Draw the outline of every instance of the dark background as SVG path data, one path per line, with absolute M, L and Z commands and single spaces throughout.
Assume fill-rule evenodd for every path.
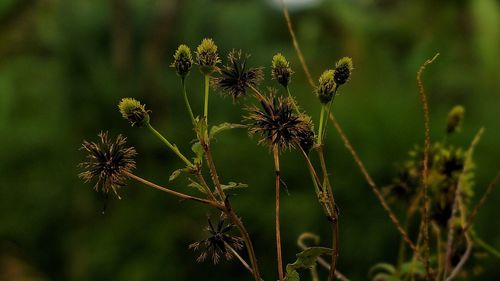
M 79 149 L 82 139 L 95 140 L 99 130 L 109 130 L 112 136 L 122 132 L 139 152 L 137 174 L 177 189 L 192 192 L 183 178 L 168 184 L 169 173 L 183 164 L 145 129 L 131 128 L 116 110 L 120 98 L 130 96 L 145 102 L 152 111 L 152 123 L 188 154 L 193 136 L 182 99 L 179 80 L 169 65 L 178 43 L 187 43 L 193 50 L 203 37 L 214 37 L 223 58 L 233 48 L 252 53 L 250 64 L 266 66 L 266 85 L 276 85 L 269 77 L 270 61 L 274 53 L 281 52 L 289 58 L 295 71 L 291 88 L 299 103 L 317 120 L 319 109 L 297 60 L 280 9 L 270 1 L 200 0 L 70 0 L 0 0 L 0 280 L 250 280 L 251 276 L 237 263 L 223 263 L 216 267 L 208 263 L 195 264 L 196 254 L 187 249 L 187 244 L 205 237 L 202 231 L 209 209 L 189 202 L 183 202 L 134 182 L 120 192 L 124 200 L 111 199 L 103 216 L 103 198 L 77 178 L 77 164 L 85 158 Z M 467 145 L 481 125 L 487 130 L 476 152 L 476 199 L 499 168 L 499 122 L 500 4 L 494 0 L 469 1 L 325 0 L 290 6 L 298 37 L 315 78 L 342 56 L 352 56 L 356 68 L 351 81 L 335 100 L 334 112 L 379 186 L 387 185 L 395 174 L 395 164 L 403 161 L 414 143 L 423 143 L 423 128 L 415 75 L 420 64 L 438 52 L 442 54 L 424 75 L 431 108 L 432 140 L 442 140 L 447 111 L 455 104 L 463 104 L 467 111 L 462 134 L 451 140 L 458 145 Z M 399 235 L 378 203 L 334 129 L 329 127 L 327 155 L 341 212 L 341 255 L 338 268 L 353 280 L 367 280 L 368 269 L 376 262 L 396 262 Z M 223 133 L 212 147 L 223 182 L 240 181 L 249 184 L 249 188 L 233 198 L 233 203 L 253 236 L 265 280 L 274 279 L 274 176 L 271 156 L 241 129 Z M 283 154 L 283 175 L 291 194 L 282 198 L 282 227 L 285 261 L 292 262 L 297 251 L 296 238 L 304 231 L 318 232 L 329 245 L 328 227 L 317 203 L 301 157 L 295 151 Z M 500 249 L 500 226 L 498 219 L 500 196 L 497 191 L 479 214 L 475 228 L 483 239 Z M 210 123 L 240 122 L 241 106 L 212 93 L 210 104 Z M 188 90 L 195 111 L 201 113 L 203 85 L 201 75 L 195 69 L 189 78 Z M 483 262 L 484 272 L 477 280 L 496 280 L 500 279 L 499 260 L 491 257 Z

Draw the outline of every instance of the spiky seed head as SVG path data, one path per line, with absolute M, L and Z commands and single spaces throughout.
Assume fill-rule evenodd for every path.
M 330 102 L 333 98 L 336 88 L 336 84 L 334 80 L 334 70 L 329 69 L 323 72 L 319 79 L 319 81 L 318 85 L 316 89 L 316 93 L 319 99 L 322 104 L 326 104 Z
M 465 109 L 464 107 L 460 105 L 455 105 L 451 110 L 448 115 L 447 124 L 447 133 L 450 134 L 460 131 L 462 122 L 464 118 L 465 113 Z
M 118 107 L 121 114 L 123 118 L 128 120 L 132 126 L 142 127 L 148 124 L 150 120 L 149 114 L 150 110 L 146 110 L 145 105 L 142 104 L 137 100 L 133 98 L 123 98 L 119 103 Z
M 235 100 L 245 95 L 248 88 L 251 87 L 257 87 L 263 79 L 263 72 L 261 67 L 253 68 L 247 68 L 247 60 L 250 56 L 242 53 L 241 50 L 239 51 L 232 50 L 228 56 L 228 63 L 220 71 L 221 76 L 212 79 L 212 84 L 214 88 L 222 90 L 223 94 L 230 96 Z
M 352 59 L 349 57 L 343 57 L 336 63 L 334 77 L 335 81 L 339 86 L 346 83 L 349 79 L 354 68 L 353 67 Z
M 203 74 L 208 75 L 215 71 L 217 67 L 217 64 L 221 62 L 218 53 L 218 48 L 213 39 L 209 38 L 204 38 L 198 47 L 195 53 L 196 55 L 196 63 L 200 66 L 200 70 Z
M 189 249 L 198 250 L 201 252 L 197 259 L 198 262 L 204 262 L 208 256 L 211 255 L 211 259 L 214 264 L 218 264 L 222 256 L 227 260 L 231 260 L 235 255 L 232 250 L 237 251 L 243 249 L 243 238 L 236 236 L 234 236 L 230 233 L 234 226 L 231 222 L 226 223 L 226 216 L 222 213 L 216 228 L 209 217 L 208 220 L 208 226 L 204 229 L 209 233 L 209 237 L 203 240 L 195 242 L 189 245 Z
M 303 120 L 304 124 L 305 124 L 304 128 L 305 129 L 300 131 L 299 136 L 299 144 L 302 149 L 307 153 L 311 150 L 315 143 L 316 138 L 312 121 L 310 117 L 304 114 L 300 114 L 300 119 Z
M 303 113 L 299 115 L 295 113 L 293 103 L 290 97 L 278 96 L 277 98 L 274 90 L 270 90 L 268 95 L 264 96 L 260 103 L 262 108 L 254 106 L 247 108 L 249 114 L 243 118 L 248 125 L 250 135 L 256 134 L 261 137 L 259 143 L 268 146 L 270 150 L 276 145 L 280 151 L 291 148 L 294 148 L 310 136 L 308 136 L 311 126 Z
M 193 60 L 190 48 L 186 45 L 185 44 L 181 44 L 177 49 L 174 55 L 174 60 L 171 66 L 175 68 L 176 72 L 180 77 L 184 79 L 189 73 L 193 63 Z
M 272 78 L 276 80 L 282 85 L 286 88 L 290 82 L 293 72 L 287 59 L 280 53 L 277 54 L 272 57 Z
M 137 153 L 133 147 L 126 147 L 126 138 L 119 134 L 114 141 L 109 138 L 107 132 L 101 132 L 99 135 L 99 142 L 93 142 L 83 141 L 81 149 L 87 152 L 87 161 L 80 163 L 79 166 L 85 170 L 78 175 L 86 182 L 95 181 L 94 190 L 100 192 L 107 193 L 111 190 L 119 197 L 117 190 L 124 185 L 124 181 L 128 178 L 127 173 L 130 173 L 135 167 L 135 163 L 134 158 Z

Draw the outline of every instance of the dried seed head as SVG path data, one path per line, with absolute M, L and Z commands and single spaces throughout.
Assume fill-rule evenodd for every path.
M 201 252 L 197 259 L 198 262 L 204 262 L 209 254 L 213 263 L 216 264 L 219 262 L 221 257 L 223 257 L 227 260 L 230 260 L 235 256 L 230 247 L 236 251 L 243 249 L 243 239 L 239 237 L 230 235 L 230 231 L 233 229 L 234 225 L 230 223 L 226 223 L 225 215 L 221 214 L 217 227 L 214 227 L 210 218 L 208 218 L 208 225 L 205 230 L 209 233 L 209 238 L 190 244 L 189 249 L 199 250 Z
M 335 81 L 339 86 L 346 83 L 349 79 L 352 72 L 354 68 L 353 67 L 352 59 L 348 57 L 343 57 L 336 63 L 334 77 Z
M 250 56 L 244 54 L 240 51 L 232 50 L 228 56 L 228 63 L 220 70 L 221 76 L 212 79 L 212 84 L 216 89 L 221 89 L 224 94 L 233 98 L 234 100 L 245 95 L 246 91 L 249 87 L 256 87 L 263 79 L 263 73 L 262 68 L 247 68 L 247 60 Z
M 196 63 L 200 66 L 200 70 L 203 74 L 208 75 L 215 71 L 219 62 L 220 64 L 220 59 L 218 53 L 218 48 L 212 39 L 204 38 L 200 44 L 197 48 L 196 55 Z
M 334 80 L 334 70 L 327 70 L 322 73 L 322 74 L 319 79 L 319 81 L 318 85 L 316 89 L 316 93 L 319 99 L 322 104 L 326 104 L 328 103 L 333 99 L 336 88 L 336 84 Z
M 148 124 L 150 119 L 149 114 L 150 111 L 145 109 L 145 105 L 141 104 L 138 100 L 131 98 L 123 98 L 119 103 L 118 107 L 121 114 L 123 118 L 128 120 L 132 126 L 142 127 Z
M 290 67 L 289 63 L 284 56 L 280 53 L 274 55 L 272 61 L 272 78 L 276 80 L 282 85 L 286 88 L 290 82 L 291 78 L 291 76 L 293 73 L 292 69 Z
M 457 105 L 452 108 L 448 115 L 447 124 L 447 133 L 450 134 L 460 131 L 461 127 L 461 124 L 465 114 L 465 109 L 462 105 Z
M 130 173 L 135 167 L 135 163 L 134 158 L 137 153 L 133 147 L 126 147 L 126 138 L 119 134 L 115 141 L 109 140 L 107 132 L 102 132 L 98 135 L 100 141 L 96 143 L 92 142 L 84 141 L 81 149 L 88 153 L 86 161 L 78 165 L 86 170 L 78 175 L 86 182 L 95 181 L 94 190 L 107 193 L 111 190 L 118 196 L 117 189 L 124 186 L 124 182 L 127 177 L 126 173 Z
M 171 66 L 175 68 L 176 72 L 180 77 L 184 79 L 189 73 L 193 63 L 193 60 L 190 48 L 187 45 L 181 44 L 176 51 L 174 55 L 174 60 Z
M 249 115 L 244 117 L 245 122 L 249 125 L 249 134 L 257 134 L 261 136 L 260 144 L 266 144 L 271 150 L 276 144 L 281 151 L 289 148 L 293 148 L 302 143 L 306 144 L 305 140 L 309 138 L 311 127 L 310 119 L 303 114 L 298 115 L 294 113 L 293 101 L 289 97 L 275 96 L 274 91 L 270 90 L 270 93 L 260 101 L 262 109 L 255 106 L 247 108 Z

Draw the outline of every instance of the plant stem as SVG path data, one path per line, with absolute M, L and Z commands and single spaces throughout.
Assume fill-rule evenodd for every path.
M 205 88 L 204 105 L 204 116 L 203 114 L 206 124 L 208 124 L 208 111 L 209 93 L 209 75 L 205 75 Z
M 187 95 L 185 83 L 185 79 L 183 77 L 182 80 L 182 85 L 184 100 L 192 122 L 194 126 L 195 122 L 195 120 L 193 112 L 191 108 L 189 100 Z
M 225 200 L 226 197 L 221 185 L 220 181 L 215 164 L 213 158 L 210 147 L 209 143 L 203 140 L 200 140 L 200 141 L 205 153 L 205 157 L 207 161 L 211 176 L 215 186 L 218 194 L 221 199 L 221 200 Z
M 327 119 L 330 114 L 332 107 L 335 96 L 337 92 L 338 87 L 336 86 L 332 99 L 329 104 L 328 107 L 328 109 L 326 113 Z M 323 143 L 325 138 L 328 125 L 328 124 L 325 120 L 325 123 L 321 138 L 321 143 Z
M 248 264 L 238 253 L 235 249 L 231 247 L 228 243 L 224 242 L 225 245 L 231 252 L 241 263 L 249 272 L 253 274 L 253 270 Z
M 226 200 L 226 206 L 224 212 L 226 213 L 233 223 L 239 230 L 242 237 L 245 242 L 246 247 L 250 260 L 253 269 L 252 273 L 254 277 L 255 281 L 261 281 L 257 260 L 251 239 L 246 229 L 241 221 L 236 214 L 232 209 L 230 205 L 229 200 Z
M 215 201 L 204 199 L 178 192 L 168 188 L 158 185 L 129 172 L 125 172 L 125 175 L 135 180 L 151 187 L 162 191 L 180 198 L 186 200 L 190 200 L 201 203 L 209 205 L 216 208 L 220 210 L 224 210 L 224 206 Z
M 277 263 L 279 279 L 280 281 L 284 281 L 283 263 L 282 259 L 281 244 L 280 221 L 280 166 L 278 146 L 274 144 L 273 149 L 273 154 L 275 170 L 276 180 L 275 185 L 276 189 L 275 191 L 276 195 L 275 199 L 276 211 L 275 221 L 276 235 Z
M 201 172 L 197 172 L 196 175 L 200 183 L 203 187 L 207 193 L 211 200 L 216 201 L 218 201 L 215 197 L 212 191 L 205 180 Z
M 321 109 L 319 125 L 318 132 L 318 138 L 317 142 L 320 146 L 322 142 L 322 133 L 324 120 L 325 106 L 323 105 L 321 105 Z
M 295 100 L 291 94 L 288 85 L 286 88 L 288 95 L 290 98 L 293 104 L 294 108 L 295 109 L 297 114 L 300 114 L 300 111 L 298 105 L 297 105 Z
M 180 151 L 177 147 L 177 146 L 172 144 L 162 135 L 149 123 L 147 123 L 147 128 L 157 137 L 169 147 L 181 160 L 185 162 L 188 167 L 192 167 L 194 166 L 192 162 L 187 159 Z

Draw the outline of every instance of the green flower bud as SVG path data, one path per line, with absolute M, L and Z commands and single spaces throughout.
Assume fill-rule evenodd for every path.
M 184 79 L 189 73 L 192 66 L 193 62 L 191 51 L 189 47 L 187 45 L 181 44 L 176 51 L 174 55 L 174 60 L 172 64 L 171 63 L 171 67 L 174 67 L 177 73 L 180 77 Z
M 346 83 L 349 79 L 353 69 L 354 69 L 353 66 L 352 59 L 348 57 L 342 57 L 336 64 L 334 76 L 335 81 L 339 86 Z
M 320 76 L 318 85 L 316 89 L 316 93 L 319 99 L 322 104 L 326 104 L 330 102 L 333 98 L 334 93 L 336 88 L 336 84 L 334 80 L 334 70 L 325 70 L 321 76 Z
M 215 71 L 217 64 L 221 62 L 217 52 L 218 48 L 212 39 L 205 38 L 197 48 L 196 55 L 196 63 L 200 66 L 200 70 L 203 74 L 208 75 Z
M 465 112 L 465 108 L 461 105 L 457 105 L 452 108 L 448 115 L 447 124 L 447 133 L 449 134 L 460 131 L 461 127 L 461 124 L 464 117 Z
M 290 67 L 289 63 L 284 56 L 280 53 L 274 55 L 272 61 L 272 78 L 276 80 L 282 85 L 286 88 L 290 82 L 291 78 L 291 76 L 293 73 L 292 69 Z
M 123 118 L 128 120 L 132 126 L 142 127 L 148 124 L 150 119 L 149 114 L 150 111 L 145 109 L 145 105 L 141 104 L 138 100 L 131 98 L 123 98 L 120 102 L 118 106 L 120 112 Z

